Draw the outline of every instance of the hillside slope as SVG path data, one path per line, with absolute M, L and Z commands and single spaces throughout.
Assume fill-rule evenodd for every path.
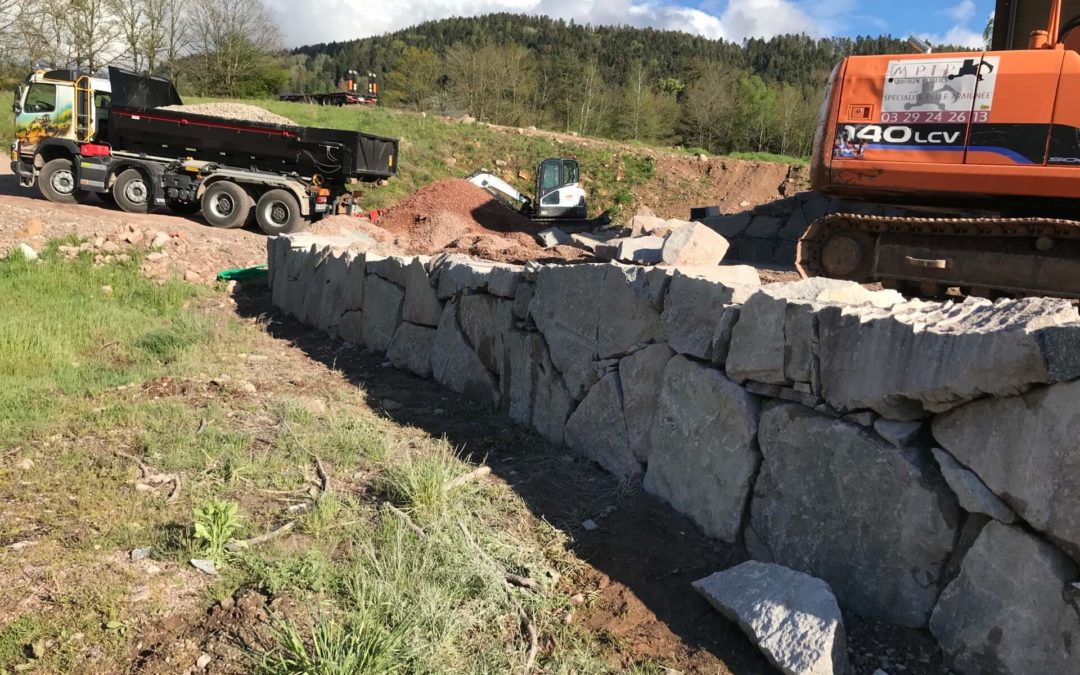
M 273 101 L 253 101 L 261 106 L 304 125 L 357 130 L 401 139 L 399 174 L 385 186 L 367 189 L 362 203 L 365 209 L 387 208 L 422 186 L 443 178 L 466 177 L 482 168 L 497 173 L 527 195 L 534 192 L 533 176 L 538 162 L 549 157 L 574 157 L 580 161 L 593 216 L 609 209 L 616 220 L 633 213 L 639 206 L 649 206 L 660 216 L 688 218 L 691 207 L 720 205 L 725 211 L 741 211 L 744 202 L 755 205 L 805 188 L 805 176 L 797 161 L 749 161 L 727 158 L 710 158 L 704 161 L 686 151 L 536 130 L 463 123 L 451 119 L 381 108 L 338 108 Z

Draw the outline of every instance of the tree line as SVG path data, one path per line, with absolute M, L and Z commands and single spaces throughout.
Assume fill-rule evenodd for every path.
M 235 97 L 265 97 L 288 91 L 306 93 L 335 89 L 349 70 L 379 73 L 383 104 L 454 115 L 470 115 L 482 121 L 518 126 L 536 126 L 581 134 L 653 143 L 680 144 L 713 153 L 756 151 L 795 155 L 809 155 L 824 82 L 837 61 L 850 54 L 909 53 L 906 42 L 889 36 L 815 39 L 799 34 L 733 43 L 679 32 L 627 27 L 596 27 L 543 17 L 503 14 L 428 22 L 386 35 L 345 42 L 313 45 L 286 52 L 273 14 L 261 0 L 0 0 L 0 80 L 22 78 L 28 66 L 71 67 L 94 72 L 111 63 L 172 78 L 183 93 Z
M 139 72 L 166 76 L 176 81 L 184 90 L 213 95 L 236 96 L 257 96 L 275 93 L 287 84 L 286 58 L 276 20 L 261 0 L 0 0 L 0 80 L 18 80 L 34 67 L 71 68 L 96 73 L 108 65 L 120 65 Z
M 911 53 L 906 41 L 888 36 L 814 39 L 804 35 L 787 35 L 736 43 L 677 32 L 627 27 L 589 26 L 556 19 L 510 14 L 495 14 L 473 18 L 454 18 L 429 22 L 386 35 L 345 42 L 311 45 L 293 51 L 289 86 L 302 91 L 324 87 L 350 69 L 381 73 L 384 102 L 417 110 L 470 115 L 483 121 L 516 126 L 532 125 L 588 135 L 667 144 L 677 143 L 711 152 L 751 151 L 803 156 L 809 154 L 824 84 L 836 63 L 847 55 Z

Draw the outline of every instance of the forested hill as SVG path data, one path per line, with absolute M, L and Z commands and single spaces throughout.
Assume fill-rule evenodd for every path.
M 627 27 L 587 26 L 550 18 L 502 13 L 472 18 L 454 18 L 424 23 L 391 34 L 345 42 L 306 46 L 293 51 L 290 87 L 308 91 L 328 88 L 349 69 L 380 73 L 385 103 L 450 113 L 468 113 L 484 121 L 523 126 L 531 125 L 621 139 L 684 144 L 713 152 L 754 151 L 808 155 L 822 86 L 834 65 L 844 56 L 858 54 L 911 53 L 905 41 L 890 36 L 816 39 L 801 35 L 788 35 L 737 44 L 679 32 Z

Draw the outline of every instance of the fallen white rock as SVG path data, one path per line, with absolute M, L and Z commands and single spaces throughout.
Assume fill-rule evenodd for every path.
M 843 619 L 835 598 L 828 584 L 812 576 L 773 564 L 750 561 L 694 582 L 693 586 L 716 610 L 735 623 L 779 670 L 787 675 L 845 675 L 848 667 Z

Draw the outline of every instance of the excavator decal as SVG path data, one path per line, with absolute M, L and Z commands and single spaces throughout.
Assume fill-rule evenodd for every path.
M 882 122 L 914 124 L 931 123 L 966 123 L 973 112 L 987 113 L 992 110 L 1000 56 L 988 56 L 979 58 L 901 59 L 889 61 L 882 97 Z M 931 113 L 953 113 L 946 119 L 939 118 Z M 892 117 L 899 113 L 908 113 L 899 117 Z

